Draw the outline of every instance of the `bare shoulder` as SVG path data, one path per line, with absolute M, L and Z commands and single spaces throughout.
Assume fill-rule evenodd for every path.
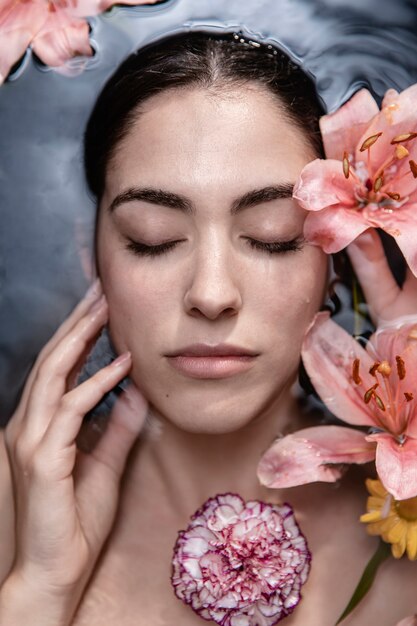
M 15 515 L 12 482 L 10 467 L 4 439 L 4 429 L 0 429 L 0 509 L 2 513 L 0 517 L 0 584 L 7 575 L 13 562 L 15 549 L 15 542 L 14 519 Z

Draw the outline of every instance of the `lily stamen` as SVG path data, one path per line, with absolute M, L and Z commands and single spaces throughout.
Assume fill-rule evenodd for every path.
M 395 201 L 397 201 L 397 202 L 401 200 L 401 197 L 399 193 L 393 192 L 385 192 L 387 196 L 388 196 Z
M 390 376 L 392 369 L 388 361 L 384 360 L 378 365 L 377 370 L 382 376 L 386 377 L 386 378 Z
M 352 377 L 354 382 L 358 385 L 362 384 L 362 380 L 359 374 L 360 362 L 360 361 L 357 357 L 353 362 L 352 373 Z
M 396 356 L 397 371 L 399 379 L 402 380 L 405 378 L 406 374 L 405 363 L 401 356 Z
M 403 145 L 399 144 L 396 147 L 395 152 L 396 158 L 400 160 L 408 156 L 409 154 L 409 152 Z
M 369 149 L 378 139 L 382 134 L 382 132 L 379 132 L 375 134 L 368 137 L 362 144 L 359 150 L 362 152 Z
M 350 163 L 348 158 L 348 154 L 345 150 L 343 157 L 343 172 L 346 179 L 350 178 L 349 177 L 350 169 Z
M 409 162 L 409 166 L 414 178 L 417 178 L 417 164 L 414 160 L 410 160 Z
M 374 192 L 378 193 L 383 185 L 383 175 L 381 174 L 375 181 L 373 188 Z
M 390 143 L 394 145 L 398 143 L 407 142 L 416 138 L 417 137 L 417 133 L 415 132 L 408 132 L 410 133 L 406 133 L 398 135 L 392 139 Z

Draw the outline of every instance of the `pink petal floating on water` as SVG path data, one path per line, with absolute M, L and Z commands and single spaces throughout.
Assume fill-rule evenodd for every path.
M 115 2 L 111 0 L 3 0 L 0 9 L 0 84 L 4 81 L 13 65 L 24 53 L 27 48 L 31 43 L 34 51 L 43 62 L 63 74 L 74 75 L 73 71 L 67 66 L 67 62 L 75 56 L 89 56 L 93 54 L 89 41 L 89 27 L 87 21 L 83 18 L 95 15 L 110 8 Z M 125 0 L 120 4 L 133 5 L 155 4 L 161 0 Z M 77 73 L 83 69 L 81 64 Z

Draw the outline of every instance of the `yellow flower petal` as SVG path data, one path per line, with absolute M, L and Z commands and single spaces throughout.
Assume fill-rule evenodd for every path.
M 389 530 L 387 530 L 387 537 L 389 542 L 394 544 L 399 542 L 403 540 L 404 546 L 404 550 L 405 548 L 407 532 L 407 521 L 400 519 L 395 523 L 393 524 Z
M 385 502 L 385 498 L 382 498 L 378 496 L 369 496 L 367 500 L 367 510 L 370 511 L 375 510 L 379 510 L 384 506 Z
M 367 534 L 380 536 L 382 533 L 382 522 L 376 522 L 372 523 L 369 523 L 367 527 L 367 531 L 369 533 Z
M 410 560 L 417 560 L 417 523 L 408 525 L 407 534 L 407 555 Z
M 376 522 L 380 520 L 381 520 L 381 512 L 379 511 L 371 511 L 371 512 L 364 514 L 360 516 L 360 521 L 365 523 L 372 522 Z
M 369 493 L 373 496 L 378 496 L 385 499 L 386 496 L 388 492 L 387 491 L 379 480 L 375 480 L 367 478 L 365 482 Z
M 397 543 L 392 544 L 391 549 L 391 551 L 395 559 L 396 558 L 397 559 L 402 557 L 405 551 L 406 546 L 406 542 L 405 537 L 402 537 L 400 541 Z

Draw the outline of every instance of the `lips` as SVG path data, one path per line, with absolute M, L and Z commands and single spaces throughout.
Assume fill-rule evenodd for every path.
M 253 367 L 259 353 L 244 347 L 225 343 L 213 345 L 202 343 L 196 343 L 184 347 L 165 355 L 172 367 L 188 378 L 207 379 L 221 379 L 245 373 Z
M 181 348 L 171 353 L 165 355 L 169 357 L 186 356 L 195 357 L 211 357 L 242 356 L 258 356 L 259 353 L 243 347 L 225 343 L 213 345 L 202 343 L 196 343 L 191 345 Z

